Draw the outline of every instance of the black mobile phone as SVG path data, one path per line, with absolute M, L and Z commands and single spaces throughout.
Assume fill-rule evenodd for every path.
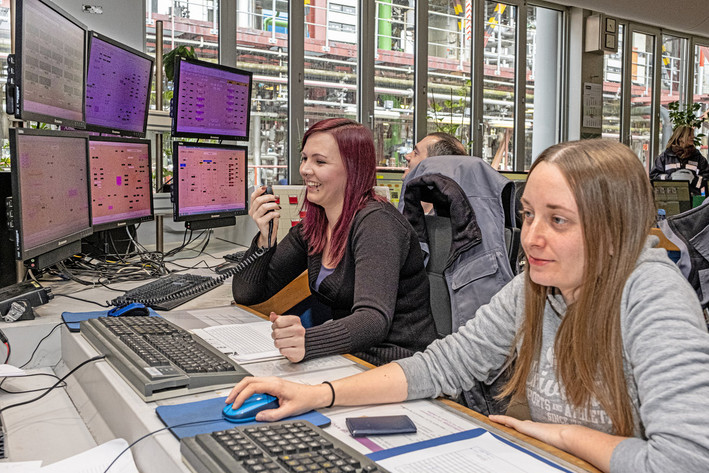
M 382 416 L 362 417 L 346 418 L 346 425 L 350 433 L 354 437 L 358 437 L 374 435 L 402 434 L 409 433 L 414 433 L 418 430 L 412 420 L 407 415 L 395 415 L 393 416 Z

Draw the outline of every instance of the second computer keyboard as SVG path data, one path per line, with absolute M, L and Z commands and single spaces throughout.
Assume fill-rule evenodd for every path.
M 371 473 L 387 471 L 363 455 L 321 429 L 306 421 L 287 421 L 273 423 L 239 427 L 181 439 L 180 450 L 184 460 L 193 470 L 201 473 L 292 472 L 333 472 Z
M 184 273 L 172 273 L 153 281 L 142 285 L 128 291 L 123 295 L 111 301 L 111 305 L 121 306 L 135 302 L 140 302 L 156 310 L 170 310 L 211 290 L 221 285 L 223 281 L 215 278 Z
M 107 360 L 145 400 L 170 397 L 232 386 L 249 373 L 229 358 L 198 337 L 160 317 L 138 316 L 102 317 L 81 322 L 81 332 Z

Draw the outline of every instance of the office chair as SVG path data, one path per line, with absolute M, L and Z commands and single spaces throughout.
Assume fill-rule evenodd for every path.
M 519 244 L 519 233 L 514 220 L 514 187 L 511 181 L 500 175 L 481 159 L 467 156 L 430 157 L 418 164 L 404 181 L 400 209 L 416 231 L 424 254 L 427 274 L 429 279 L 431 308 L 438 335 L 442 337 L 454 332 L 474 317 L 478 308 L 488 302 L 514 275 L 509 248 Z M 463 394 L 467 406 L 483 414 L 504 413 L 508 402 L 493 399 L 507 378 L 494 374 L 485 382 L 481 382 Z M 421 201 L 432 203 L 436 215 L 424 215 Z

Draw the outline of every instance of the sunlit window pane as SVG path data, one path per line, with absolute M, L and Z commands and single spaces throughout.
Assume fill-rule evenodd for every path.
M 514 144 L 514 116 L 516 56 L 515 50 L 516 38 L 516 7 L 486 0 L 484 7 L 484 60 L 483 83 L 483 158 L 492 164 L 495 169 L 507 170 L 512 169 Z
M 654 160 L 650 155 L 650 143 L 652 135 L 652 124 L 651 107 L 653 92 L 653 56 L 655 36 L 633 31 L 632 38 L 631 82 L 630 117 L 630 129 L 631 135 L 630 146 L 645 165 Z
M 403 156 L 413 145 L 414 81 L 414 49 L 415 1 L 402 2 L 391 0 L 378 0 L 374 3 L 376 7 L 375 30 L 375 66 L 374 70 L 375 98 L 375 107 L 373 131 L 379 166 L 403 166 L 405 162 Z
M 251 119 L 251 127 L 249 143 L 249 182 L 258 185 L 269 183 L 276 184 L 287 176 L 288 59 L 288 1 L 237 1 L 237 36 L 236 40 L 237 66 L 253 72 Z
M 701 45 L 697 44 L 694 50 L 694 91 L 693 102 L 701 104 L 701 113 L 705 114 L 709 108 L 709 45 Z M 701 138 L 701 153 L 707 155 L 707 145 L 709 133 L 709 122 L 705 121 L 700 130 L 705 136 Z
M 611 54 L 604 54 L 603 59 L 603 108 L 602 137 L 621 141 L 620 132 L 622 120 L 621 106 L 622 102 L 623 51 L 624 33 L 624 25 L 618 25 L 618 52 Z
M 429 57 L 428 70 L 428 102 L 427 125 L 428 132 L 446 132 L 456 137 L 467 147 L 470 140 L 470 97 L 471 75 L 472 13 L 471 2 L 462 2 L 455 0 L 437 0 L 429 2 L 428 53 Z
M 686 39 L 668 35 L 663 35 L 661 70 L 660 137 L 660 149 L 664 149 L 672 133 L 672 125 L 669 115 L 668 103 L 679 102 L 683 107 L 687 101 L 685 86 L 687 82 L 687 72 L 688 62 L 686 57 L 688 48 Z

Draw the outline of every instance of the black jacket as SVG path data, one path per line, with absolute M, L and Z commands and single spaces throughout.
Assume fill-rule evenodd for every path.
M 702 189 L 706 191 L 709 178 L 709 164 L 706 158 L 695 148 L 692 154 L 687 159 L 682 159 L 670 149 L 666 149 L 656 160 L 653 168 L 650 172 L 650 179 L 655 180 L 671 180 L 670 176 L 679 169 L 687 169 L 692 171 L 696 175 L 691 183 L 691 190 L 693 195 L 700 195 Z

